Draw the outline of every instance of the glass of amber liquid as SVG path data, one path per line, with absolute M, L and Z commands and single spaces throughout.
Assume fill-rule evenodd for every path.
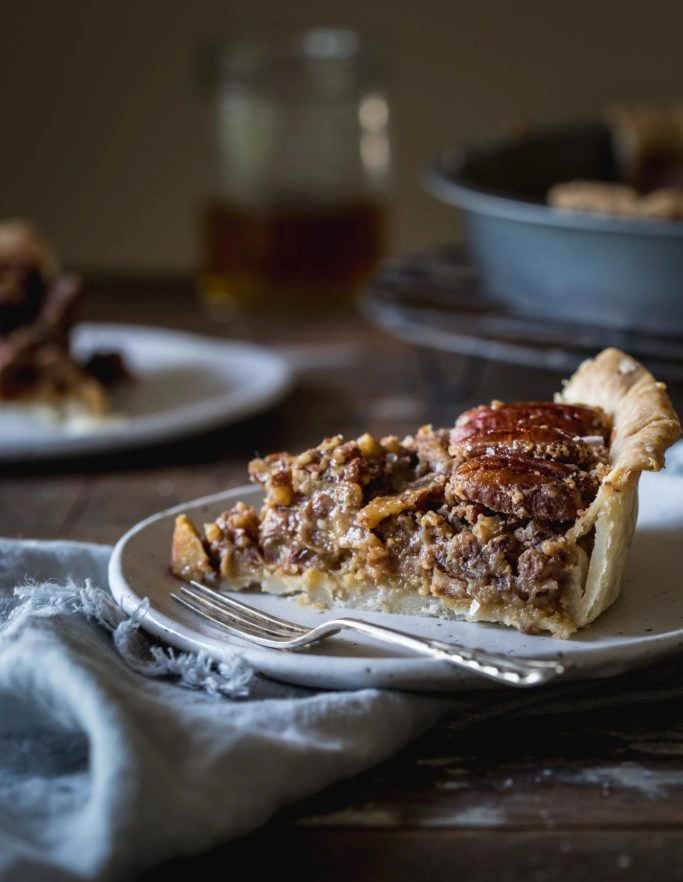
M 208 164 L 212 179 L 202 211 L 199 293 L 211 311 L 226 313 L 241 307 L 312 305 L 336 306 L 345 301 L 370 277 L 384 252 L 391 179 L 389 111 L 384 81 L 384 65 L 379 52 L 353 31 L 341 29 L 315 29 L 239 36 L 212 46 L 206 58 L 210 98 L 209 117 L 213 154 Z

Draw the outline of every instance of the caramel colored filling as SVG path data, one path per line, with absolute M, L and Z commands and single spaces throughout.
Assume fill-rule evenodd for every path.
M 198 574 L 205 576 L 208 568 L 226 581 L 257 582 L 269 574 L 302 577 L 313 571 L 334 575 L 338 584 L 392 587 L 425 595 L 536 609 L 546 614 L 561 613 L 563 590 L 577 559 L 577 546 L 565 539 L 568 528 L 593 499 L 606 468 L 609 425 L 602 412 L 591 408 L 535 402 L 477 408 L 462 416 L 452 431 L 427 426 L 401 441 L 392 436 L 380 439 L 365 435 L 351 442 L 336 436 L 297 456 L 281 452 L 250 463 L 250 477 L 265 489 L 265 501 L 259 513 L 241 503 L 191 538 L 185 537 L 184 552 L 177 534 L 172 569 L 178 575 L 188 576 L 188 547 L 192 547 Z M 589 538 L 581 541 L 588 553 Z

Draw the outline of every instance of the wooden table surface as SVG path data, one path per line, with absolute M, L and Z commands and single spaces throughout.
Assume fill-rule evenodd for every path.
M 264 877 L 274 854 L 283 868 L 292 860 L 303 880 L 490 880 L 683 879 L 683 714 L 670 705 L 587 716 L 545 716 L 529 721 L 505 721 L 460 731 L 457 720 L 446 720 L 388 763 L 287 810 L 248 838 L 192 859 L 179 859 L 145 873 L 144 882 L 165 880 L 173 868 L 211 880 L 227 878 L 235 868 L 247 869 L 255 879 Z M 559 387 L 559 375 L 421 352 L 372 328 L 350 308 L 300 317 L 289 313 L 253 315 L 222 323 L 206 317 L 186 289 L 173 286 L 113 288 L 92 294 L 84 318 L 157 325 L 267 344 L 287 352 L 300 367 L 298 383 L 287 399 L 264 415 L 185 441 L 138 452 L 1 467 L 0 535 L 72 539 L 112 543 L 132 524 L 164 507 L 245 482 L 247 461 L 257 452 L 304 449 L 329 434 L 407 433 L 426 422 L 448 425 L 467 406 L 487 399 L 548 397 Z

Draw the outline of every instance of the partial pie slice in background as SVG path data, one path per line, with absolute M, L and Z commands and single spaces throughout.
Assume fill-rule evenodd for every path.
M 15 220 L 0 223 L 0 405 L 16 405 L 33 410 L 36 414 L 57 420 L 86 419 L 103 419 L 109 410 L 108 385 L 131 377 L 119 353 L 96 353 L 85 363 L 79 362 L 71 352 L 71 332 L 79 314 L 83 295 L 83 282 L 77 275 L 62 273 L 55 251 L 38 230 L 28 222 Z

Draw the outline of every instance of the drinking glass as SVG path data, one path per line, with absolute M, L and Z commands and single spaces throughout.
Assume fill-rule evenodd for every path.
M 226 309 L 246 305 L 338 304 L 366 282 L 385 250 L 388 207 L 391 183 L 391 154 L 384 60 L 377 43 L 348 29 L 313 29 L 237 36 L 214 44 L 204 55 L 204 75 L 207 86 L 211 177 L 202 211 L 199 293 L 210 308 Z

